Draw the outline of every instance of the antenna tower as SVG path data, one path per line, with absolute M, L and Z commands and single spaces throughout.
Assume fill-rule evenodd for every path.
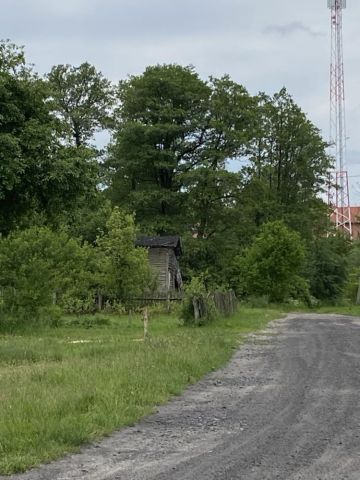
M 330 77 L 330 145 L 335 146 L 335 156 L 336 162 L 335 171 L 330 174 L 329 201 L 329 205 L 332 210 L 332 218 L 335 222 L 336 228 L 352 236 L 351 211 L 349 197 L 348 175 L 345 164 L 346 142 L 345 105 L 344 73 L 343 52 L 342 19 L 342 15 L 343 11 L 346 7 L 346 0 L 328 0 L 328 7 L 331 11 L 331 54 Z

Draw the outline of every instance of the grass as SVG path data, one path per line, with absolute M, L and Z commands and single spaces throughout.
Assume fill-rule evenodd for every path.
M 355 316 L 360 316 L 360 305 L 339 305 L 337 306 L 323 306 L 316 309 L 316 313 L 330 313 L 346 315 Z
M 282 305 L 272 305 L 267 308 L 276 308 L 280 310 L 285 313 L 286 312 L 317 313 L 321 314 L 322 313 L 336 314 L 340 315 L 359 316 L 360 318 L 360 305 L 348 304 L 326 305 L 322 305 L 315 307 L 311 308 L 304 305 L 297 305 L 299 306 L 284 304 Z
M 155 406 L 164 403 L 173 395 L 179 394 L 187 385 L 195 382 L 208 372 L 218 368 L 229 359 L 233 350 L 246 333 L 253 332 L 262 328 L 271 320 L 280 316 L 282 311 L 275 309 L 253 309 L 241 308 L 240 312 L 228 319 L 223 319 L 201 328 L 182 328 L 174 317 L 160 316 L 152 318 L 149 341 L 142 341 L 142 322 L 136 317 L 130 325 L 127 318 L 89 317 L 78 320 L 74 318 L 67 319 L 67 324 L 59 328 L 23 332 L 12 335 L 0 335 L 0 474 L 8 474 L 19 472 L 77 450 L 80 445 L 99 438 L 123 426 L 130 425 L 154 410 Z

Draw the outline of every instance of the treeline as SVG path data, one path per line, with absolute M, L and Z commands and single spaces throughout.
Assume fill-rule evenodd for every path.
M 4 312 L 30 312 L 29 305 L 46 308 L 54 302 L 61 305 L 81 304 L 100 293 L 120 302 L 140 294 L 145 285 L 149 285 L 149 269 L 144 251 L 134 248 L 133 241 L 137 233 L 157 235 L 180 234 L 185 245 L 181 264 L 185 280 L 199 277 L 207 288 L 233 288 L 240 297 L 263 297 L 270 301 L 307 300 L 335 301 L 343 296 L 349 272 L 349 258 L 353 258 L 350 284 L 346 287 L 353 297 L 358 266 L 356 249 L 344 236 L 332 235 L 327 206 L 322 199 L 332 162 L 320 133 L 284 88 L 273 96 L 262 93 L 254 96 L 228 76 L 202 80 L 193 67 L 162 65 L 148 67 L 144 73 L 113 84 L 90 64 L 54 66 L 46 76 L 40 77 L 26 61 L 23 49 L 4 40 L 0 45 L 0 267 L 1 305 Z M 97 147 L 98 132 L 106 132 L 110 141 L 103 150 Z

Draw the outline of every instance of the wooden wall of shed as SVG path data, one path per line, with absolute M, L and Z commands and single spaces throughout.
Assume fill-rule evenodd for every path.
M 168 271 L 169 257 L 169 253 L 168 249 L 162 248 L 149 248 L 149 261 L 152 269 L 157 278 L 158 282 L 158 290 L 164 292 L 168 291 Z
M 180 293 L 179 290 L 182 290 L 182 285 L 177 284 L 176 279 L 181 279 L 180 268 L 175 254 L 173 249 L 161 248 L 150 248 L 148 251 L 150 264 L 153 271 L 157 278 L 158 285 L 157 286 L 157 293 L 166 296 L 172 293 L 176 296 Z
M 170 284 L 169 286 L 170 290 L 177 290 L 175 282 L 179 271 L 179 265 L 175 254 L 173 250 L 169 250 L 168 255 L 169 253 L 168 268 L 170 272 Z

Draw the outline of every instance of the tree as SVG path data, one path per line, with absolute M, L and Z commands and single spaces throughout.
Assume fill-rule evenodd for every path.
M 58 121 L 53 118 L 50 109 L 47 85 L 30 71 L 24 73 L 22 66 L 24 62 L 22 50 L 14 52 L 14 48 L 0 43 L 0 51 L 4 68 L 0 70 L 0 98 L 1 112 L 0 135 L 0 233 L 6 234 L 16 226 L 27 226 L 46 223 L 58 224 L 58 215 L 62 212 L 69 212 L 95 194 L 98 181 L 98 167 L 92 150 L 84 146 L 77 149 L 63 145 L 58 134 Z M 19 68 L 15 65 L 19 61 Z
M 108 295 L 127 304 L 138 298 L 151 286 L 152 280 L 147 250 L 142 248 L 135 248 L 136 229 L 133 215 L 126 214 L 119 209 L 115 207 L 107 223 L 107 233 L 97 239 L 97 246 L 102 275 L 100 282 L 99 289 Z
M 226 171 L 226 161 L 244 151 L 244 144 L 249 137 L 250 114 L 253 103 L 245 88 L 226 77 L 219 79 L 212 78 L 206 83 L 201 80 L 192 67 L 182 67 L 178 65 L 158 65 L 146 69 L 143 75 L 133 77 L 120 84 L 120 100 L 119 121 L 108 163 L 109 169 L 113 173 L 109 192 L 114 202 L 136 212 L 138 221 L 144 231 L 156 233 L 180 233 L 195 226 L 199 237 L 207 237 L 216 230 L 220 212 L 231 203 L 238 179 L 237 175 Z
M 272 203 L 273 219 L 283 218 L 290 227 L 299 231 L 310 240 L 314 234 L 319 235 L 324 233 L 328 227 L 327 216 L 327 206 L 319 197 L 326 187 L 327 175 L 333 161 L 326 153 L 326 144 L 322 138 L 319 131 L 311 122 L 296 104 L 286 90 L 283 89 L 272 97 L 262 94 L 258 95 L 257 120 L 257 127 L 254 138 L 248 151 L 250 162 L 250 168 L 248 168 L 249 181 L 262 182 L 268 191 L 268 201 Z
M 21 75 L 25 76 L 31 73 L 31 66 L 28 66 L 26 63 L 24 48 L 12 43 L 10 40 L 0 40 L 0 72 L 4 72 L 15 75 Z
M 2 293 L 0 306 L 5 320 L 15 326 L 24 322 L 29 324 L 40 321 L 43 315 L 54 302 L 54 295 L 62 295 L 70 292 L 74 295 L 88 286 L 88 265 L 91 254 L 88 246 L 81 246 L 79 242 L 71 238 L 64 232 L 55 232 L 45 227 L 33 227 L 28 229 L 11 233 L 8 237 L 0 239 L 0 286 Z
M 70 65 L 58 65 L 53 67 L 51 71 L 47 76 L 53 100 L 52 108 L 62 123 L 65 136 L 77 147 L 85 146 L 97 131 L 105 128 L 109 125 L 110 119 L 110 111 L 113 105 L 113 89 L 110 81 L 109 81 L 89 63 L 83 63 L 78 67 L 74 67 Z
M 204 142 L 205 129 L 204 118 L 208 103 L 209 88 L 198 76 L 192 68 L 175 65 L 148 67 L 142 76 L 133 76 L 128 80 L 120 83 L 119 92 L 120 107 L 114 145 L 107 165 L 113 172 L 110 193 L 113 202 L 136 212 L 137 219 L 144 229 L 150 231 L 173 233 L 178 230 L 182 212 L 183 198 L 181 174 L 191 168 L 198 162 Z
M 347 268 L 347 280 L 342 292 L 346 298 L 352 302 L 360 303 L 360 242 L 358 238 L 351 243 L 351 247 L 346 258 L 342 258 L 343 261 L 341 265 L 343 270 L 344 264 Z M 345 252 L 347 253 L 348 248 Z
M 310 291 L 313 296 L 320 300 L 334 303 L 342 297 L 345 285 L 348 277 L 349 263 L 349 255 L 351 251 L 351 247 L 350 240 L 344 236 L 339 235 L 315 239 L 311 244 L 309 250 L 307 264 L 307 273 L 310 283 Z M 356 261 L 356 248 L 354 248 L 351 257 Z
M 19 78 L 0 70 L 0 103 L 2 107 L 2 119 L 0 127 L 0 231 L 6 232 L 19 215 L 31 206 L 34 200 L 33 196 L 34 186 L 32 177 L 37 174 L 48 157 L 48 150 L 51 143 L 51 135 L 52 131 L 51 120 L 45 101 L 45 97 L 42 83 L 33 78 Z
M 209 84 L 211 91 L 204 136 L 205 140 L 199 161 L 182 175 L 183 185 L 187 194 L 186 208 L 189 214 L 187 222 L 196 227 L 197 238 L 207 238 L 217 234 L 221 234 L 228 229 L 230 225 L 228 220 L 240 191 L 241 174 L 228 171 L 226 167 L 229 160 L 245 154 L 247 145 L 252 136 L 255 103 L 243 86 L 232 81 L 227 75 L 220 79 L 210 78 Z
M 283 221 L 265 223 L 252 243 L 241 256 L 236 257 L 233 264 L 233 282 L 238 292 L 244 296 L 268 296 L 270 301 L 281 302 L 291 296 L 295 296 L 306 293 L 306 283 L 301 275 L 304 267 L 305 255 L 305 246 L 298 233 L 287 228 Z

